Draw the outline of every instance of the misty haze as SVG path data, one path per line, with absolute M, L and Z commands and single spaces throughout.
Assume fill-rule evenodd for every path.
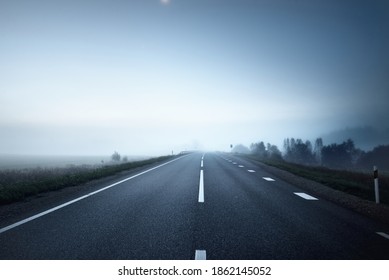
M 16 0 L 0 2 L 0 259 L 389 259 L 389 247 L 389 5 L 387 1 L 349 0 L 288 1 L 284 0 L 148 0 L 78 1 Z M 30 232 L 36 233 L 36 241 L 28 242 Z M 89 240 L 83 243 L 79 236 L 88 236 Z

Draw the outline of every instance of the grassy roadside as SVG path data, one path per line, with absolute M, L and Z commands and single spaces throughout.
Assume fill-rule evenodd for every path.
M 245 157 L 289 172 L 298 176 L 303 177 L 322 184 L 334 189 L 353 195 L 366 200 L 375 201 L 374 190 L 373 172 L 369 173 L 358 172 L 342 170 L 337 170 L 316 166 L 307 166 L 281 161 L 261 160 L 253 156 L 243 156 Z M 380 198 L 380 202 L 389 205 L 389 176 L 386 174 L 379 173 Z
M 109 165 L 98 167 L 83 165 L 85 166 L 74 166 L 63 168 L 38 168 L 18 170 L 6 170 L 0 171 L 0 205 L 2 205 L 22 200 L 30 196 L 36 195 L 43 192 L 57 190 L 86 183 L 92 180 L 99 179 L 116 174 L 120 172 L 155 163 L 166 160 L 173 156 L 163 156 L 144 160 L 125 163 L 114 165 Z

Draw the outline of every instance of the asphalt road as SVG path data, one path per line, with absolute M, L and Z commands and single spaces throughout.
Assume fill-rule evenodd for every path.
M 118 178 L 102 186 L 103 190 L 80 197 L 56 208 L 50 208 L 29 219 L 0 228 L 0 259 L 196 259 L 378 259 L 389 259 L 389 227 L 305 192 L 300 189 L 271 175 L 252 162 L 226 154 L 206 153 L 193 153 L 155 167 L 148 167 L 124 178 Z M 114 183 L 125 179 L 120 184 Z

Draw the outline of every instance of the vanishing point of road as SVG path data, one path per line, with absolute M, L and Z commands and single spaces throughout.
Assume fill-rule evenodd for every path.
M 148 260 L 163 259 L 173 260 L 204 259 L 389 259 L 389 230 L 387 226 L 313 195 L 268 173 L 253 162 L 230 154 L 212 153 L 191 153 L 168 161 L 139 169 L 126 176 L 117 176 L 109 182 L 99 182 L 93 192 L 83 194 L 68 201 L 36 213 L 26 213 L 25 217 L 0 228 L 0 259 L 144 259 Z

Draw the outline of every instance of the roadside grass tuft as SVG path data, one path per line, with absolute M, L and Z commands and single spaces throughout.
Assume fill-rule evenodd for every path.
M 100 179 L 105 177 L 114 175 L 118 173 L 165 160 L 172 156 L 163 156 L 161 157 L 113 165 L 97 166 L 84 165 L 80 166 L 71 166 L 63 168 L 36 168 L 17 170 L 0 170 L 0 205 L 6 204 L 25 199 L 25 198 L 49 191 L 57 190 L 86 183 L 92 180 Z

